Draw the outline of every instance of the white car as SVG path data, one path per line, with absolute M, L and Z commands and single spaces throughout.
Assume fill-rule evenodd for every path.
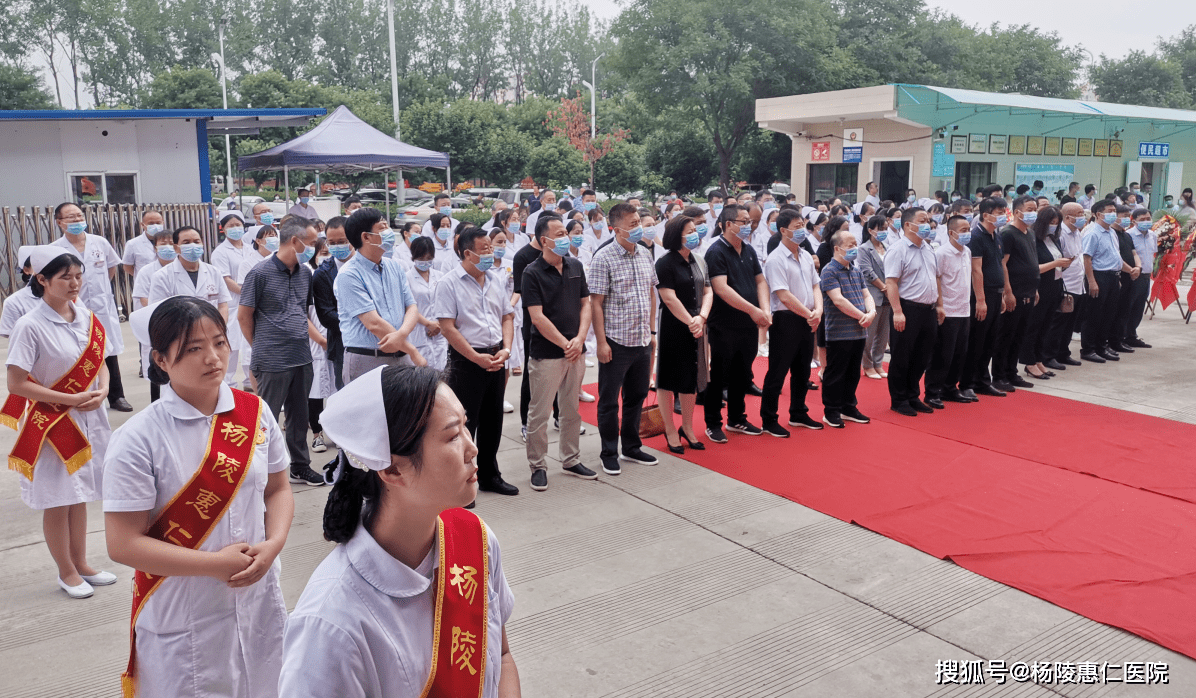
M 281 201 L 266 201 L 263 197 L 255 196 L 235 196 L 227 197 L 219 202 L 218 208 L 221 212 L 233 209 L 239 210 L 249 218 L 255 205 L 261 203 L 267 203 L 276 220 L 280 219 L 286 215 L 288 207 L 286 203 Z M 223 213 L 217 213 L 218 218 Z

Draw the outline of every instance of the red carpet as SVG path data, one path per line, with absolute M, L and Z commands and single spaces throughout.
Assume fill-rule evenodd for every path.
M 685 451 L 685 459 L 846 521 L 857 524 L 1098 621 L 1119 627 L 1196 659 L 1196 475 L 1192 474 L 1189 444 L 1196 442 L 1196 427 L 1021 390 L 1005 398 L 984 398 L 976 405 L 951 405 L 936 414 L 907 418 L 890 412 L 886 382 L 861 378 L 859 409 L 873 418 L 872 424 L 815 432 L 793 427 L 791 439 L 730 434 L 728 445 L 709 444 L 705 452 Z M 807 400 L 812 417 L 822 418 L 821 393 L 813 390 Z M 748 418 L 759 425 L 758 399 L 748 398 Z M 581 404 L 583 419 L 595 424 L 596 404 Z M 756 360 L 757 385 L 762 382 L 767 360 Z M 706 441 L 700 406 L 695 421 L 696 432 Z M 646 444 L 665 451 L 663 435 Z M 787 393 L 781 400 L 782 420 L 787 416 Z

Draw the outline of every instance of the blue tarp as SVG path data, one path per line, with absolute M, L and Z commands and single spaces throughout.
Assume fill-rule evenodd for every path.
M 445 153 L 427 150 L 403 143 L 379 131 L 363 121 L 342 105 L 313 129 L 292 140 L 261 152 L 238 158 L 238 170 L 245 171 L 280 170 L 284 169 L 330 171 L 346 173 L 422 167 L 445 168 L 449 167 L 449 156 Z

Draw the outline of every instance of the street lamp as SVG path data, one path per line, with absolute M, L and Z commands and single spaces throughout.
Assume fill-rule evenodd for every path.
M 591 81 L 588 82 L 583 79 L 581 83 L 591 90 L 591 139 L 596 138 L 596 62 L 606 55 L 605 51 L 593 60 L 591 68 Z
M 231 19 L 230 13 L 226 12 L 221 16 L 218 26 L 218 33 L 220 52 L 218 56 L 213 53 L 213 59 L 218 59 L 221 75 L 223 109 L 228 110 L 227 87 L 227 72 L 224 54 L 224 32 Z M 231 142 L 227 131 L 224 136 L 226 145 L 226 162 L 227 170 L 225 184 L 226 193 L 231 195 L 232 189 Z
M 390 50 L 392 106 L 392 113 L 395 124 L 395 140 L 401 140 L 400 115 L 399 107 L 397 69 L 397 57 L 394 12 L 394 0 L 387 0 L 389 51 Z M 397 174 L 396 188 L 398 192 L 400 205 L 405 204 L 405 188 L 403 184 L 403 176 L 401 168 Z M 388 189 L 384 187 L 387 198 L 389 209 L 389 194 Z

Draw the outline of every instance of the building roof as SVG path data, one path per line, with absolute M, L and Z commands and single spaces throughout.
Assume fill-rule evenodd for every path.
M 259 109 L 109 109 L 85 110 L 0 110 L 0 120 L 127 120 L 150 119 L 194 119 L 207 121 L 208 134 L 257 135 L 262 127 L 305 127 L 313 118 L 325 115 L 328 111 L 323 108 L 263 108 Z
M 921 104 L 905 87 L 931 91 L 946 97 L 952 102 L 960 104 L 990 106 L 1037 111 L 1065 113 L 1089 116 L 1095 115 L 1142 121 L 1163 121 L 1196 123 L 1196 111 L 1119 104 L 1108 102 L 1077 100 L 1040 97 L 1018 94 L 995 93 L 970 90 L 918 85 L 896 84 L 898 104 L 902 104 L 904 99 L 912 99 L 915 104 Z

